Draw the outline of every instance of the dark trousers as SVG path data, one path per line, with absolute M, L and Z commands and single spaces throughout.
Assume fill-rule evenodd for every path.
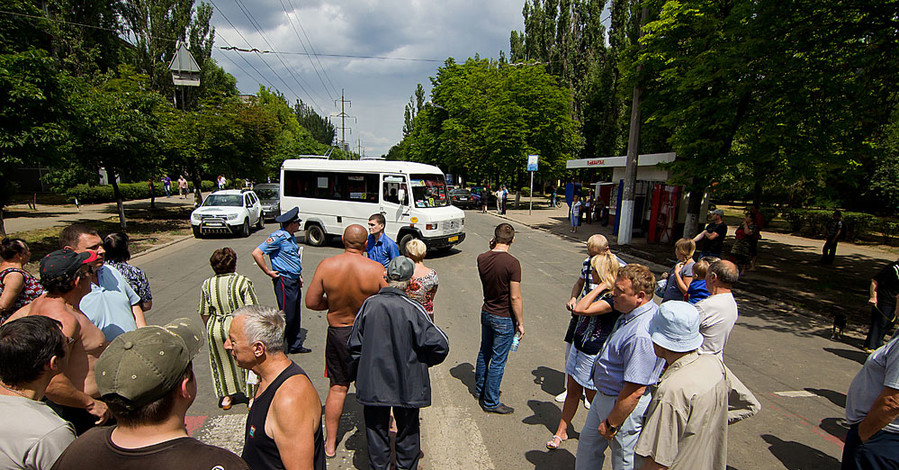
M 303 342 L 300 335 L 301 317 L 301 290 L 299 284 L 299 279 L 290 279 L 282 276 L 273 280 L 275 296 L 279 307 L 285 314 L 286 327 L 285 328 L 285 339 L 289 351 L 303 347 Z
M 832 264 L 835 258 L 838 241 L 836 240 L 827 240 L 824 245 L 822 251 L 821 264 Z
M 417 469 L 420 456 L 420 433 L 419 408 L 392 407 L 397 429 L 395 445 L 397 469 Z M 364 406 L 364 416 L 369 457 L 369 468 L 375 470 L 389 469 L 390 464 L 390 456 L 389 423 L 391 407 L 387 406 Z
M 872 306 L 870 316 L 871 321 L 869 331 L 864 344 L 866 348 L 872 349 L 876 349 L 882 346 L 884 337 L 894 323 L 894 318 L 895 304 L 887 302 L 878 302 L 877 306 Z
M 867 441 L 862 443 L 858 434 L 858 424 L 851 426 L 847 434 L 843 450 L 841 470 L 882 470 L 899 468 L 899 434 L 887 432 L 882 430 L 877 432 Z
M 96 426 L 97 417 L 93 416 L 83 408 L 75 408 L 57 404 L 48 399 L 45 402 L 54 412 L 64 420 L 70 422 L 75 430 L 76 435 L 80 435 Z M 102 426 L 106 426 L 114 425 L 116 422 L 115 418 L 111 417 Z

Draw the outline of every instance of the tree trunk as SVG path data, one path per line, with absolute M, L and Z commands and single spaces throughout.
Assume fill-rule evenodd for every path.
M 202 179 L 198 171 L 194 171 L 192 174 L 192 178 L 194 185 L 195 207 L 199 207 L 203 200 L 202 195 L 201 187 Z
M 110 182 L 113 187 L 114 195 L 117 204 L 117 208 L 120 220 L 120 229 L 123 233 L 126 232 L 126 220 L 125 216 L 122 196 L 117 183 L 117 172 L 111 172 L 110 175 L 111 175 Z
M 699 219 L 698 215 L 701 207 L 704 188 L 690 190 L 687 205 L 687 212 L 683 235 L 684 238 L 693 238 L 698 232 Z
M 5 205 L 0 204 L 0 237 L 6 237 L 5 225 L 4 218 L 4 213 Z

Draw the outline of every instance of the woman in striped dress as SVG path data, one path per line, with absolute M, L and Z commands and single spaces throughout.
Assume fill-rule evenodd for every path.
M 211 368 L 215 391 L 219 401 L 219 407 L 228 410 L 234 403 L 247 403 L 247 397 L 253 395 L 247 385 L 247 374 L 245 370 L 238 367 L 229 353 L 224 347 L 232 320 L 232 312 L 246 305 L 254 305 L 258 303 L 257 297 L 251 279 L 236 273 L 237 256 L 233 249 L 226 247 L 216 250 L 212 255 L 209 261 L 216 275 L 206 280 L 202 284 L 199 313 L 206 326 Z

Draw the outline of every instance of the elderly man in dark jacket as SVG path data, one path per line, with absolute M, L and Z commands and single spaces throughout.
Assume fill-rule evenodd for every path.
M 448 340 L 444 332 L 432 323 L 423 307 L 405 294 L 405 288 L 414 271 L 414 263 L 403 255 L 391 260 L 387 267 L 387 286 L 364 301 L 356 317 L 348 343 L 351 360 L 358 371 L 356 379 L 357 400 L 363 405 L 371 469 L 387 469 L 390 462 L 389 423 L 391 408 L 396 421 L 396 457 L 398 469 L 417 469 L 420 451 L 419 409 L 431 405 L 431 392 L 428 368 L 444 361 L 449 351 Z

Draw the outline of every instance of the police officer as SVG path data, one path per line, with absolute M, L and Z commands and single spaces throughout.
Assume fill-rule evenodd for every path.
M 273 279 L 275 295 L 279 306 L 284 312 L 286 321 L 285 338 L 289 353 L 308 353 L 312 351 L 303 346 L 300 334 L 301 316 L 301 289 L 303 285 L 300 249 L 293 235 L 299 230 L 301 220 L 298 216 L 298 209 L 296 207 L 274 219 L 281 224 L 281 228 L 273 233 L 253 251 L 252 255 L 260 269 Z M 265 253 L 270 256 L 272 269 L 267 266 L 264 257 Z

